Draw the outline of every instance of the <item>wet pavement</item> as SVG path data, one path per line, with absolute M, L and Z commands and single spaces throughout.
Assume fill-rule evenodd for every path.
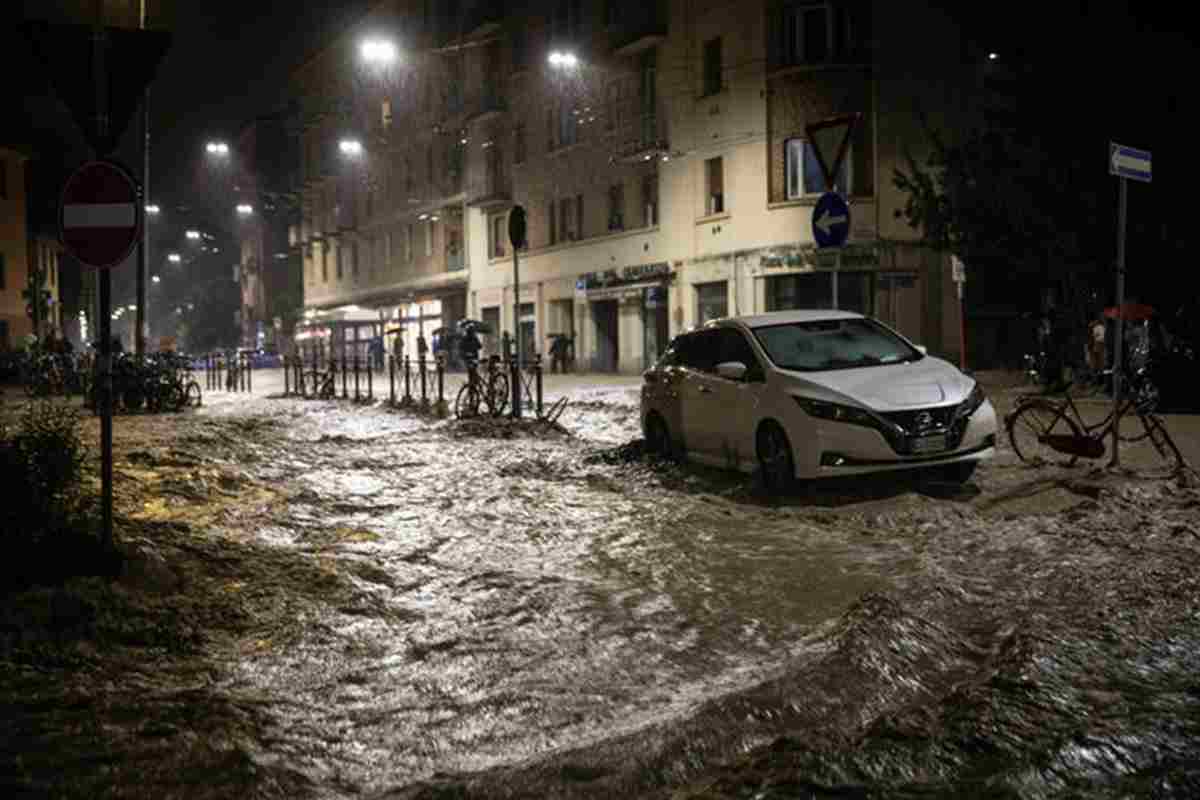
M 1197 572 L 1200 497 L 1191 478 L 1168 478 L 1146 445 L 1130 446 L 1124 471 L 1023 467 L 1005 447 L 965 488 L 897 475 L 809 486 L 780 501 L 761 496 L 751 478 L 647 459 L 638 444 L 637 380 L 550 378 L 546 395 L 572 397 L 559 426 L 467 424 L 369 405 L 281 398 L 282 376 L 257 373 L 254 396 L 212 392 L 200 410 L 177 416 L 117 418 L 116 430 L 118 532 L 133 558 L 114 585 L 93 578 L 23 594 L 0 615 L 0 702 L 11 725 L 0 749 L 0 786 L 27 795 L 162 797 L 572 797 L 1023 796 L 1193 796 L 1200 788 L 1200 615 Z M 1186 452 L 1195 452 L 1194 417 L 1170 419 Z M 1016 390 L 995 391 L 1002 412 Z

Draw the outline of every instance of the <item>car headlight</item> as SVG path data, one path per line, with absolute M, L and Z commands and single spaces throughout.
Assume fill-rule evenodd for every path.
M 897 437 L 903 437 L 904 431 L 898 426 L 862 408 L 797 396 L 793 396 L 798 405 L 809 415 L 821 419 L 866 427 L 880 431 L 889 440 Z
M 955 411 L 954 418 L 956 421 L 970 417 L 983 403 L 986 399 L 986 395 L 979 383 L 975 384 L 967 398 L 958 407 Z

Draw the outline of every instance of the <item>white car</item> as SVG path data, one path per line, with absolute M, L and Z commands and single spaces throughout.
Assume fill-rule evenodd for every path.
M 716 320 L 676 338 L 657 364 L 645 371 L 641 397 L 642 425 L 648 448 L 665 455 L 684 455 L 698 462 L 750 472 L 759 469 L 769 490 L 785 490 L 796 478 L 809 479 L 891 470 L 937 467 L 948 479 L 968 481 L 979 461 L 994 455 L 997 427 L 996 413 L 977 382 L 946 361 L 935 357 L 878 321 L 856 313 L 830 310 L 795 310 Z

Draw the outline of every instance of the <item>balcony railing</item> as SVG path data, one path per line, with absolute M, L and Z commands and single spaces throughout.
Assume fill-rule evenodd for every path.
M 466 200 L 468 205 L 484 208 L 489 208 L 509 205 L 512 199 L 511 178 L 507 170 L 501 168 L 493 167 L 486 170 L 472 180 L 468 188 Z
M 656 45 L 665 40 L 667 33 L 667 15 L 662 7 L 662 0 L 644 0 L 644 2 L 627 3 L 621 11 L 621 18 L 610 27 L 610 41 L 615 55 L 622 56 L 633 55 Z
M 612 132 L 612 150 L 614 158 L 621 161 L 649 160 L 655 157 L 668 153 L 670 149 L 666 116 L 651 110 L 647 110 L 621 119 Z
M 480 121 L 508 111 L 507 99 L 498 86 L 488 85 L 481 90 L 471 95 L 466 103 L 469 121 Z

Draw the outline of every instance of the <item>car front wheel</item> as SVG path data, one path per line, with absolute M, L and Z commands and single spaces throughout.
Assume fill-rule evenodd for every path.
M 781 493 L 790 489 L 794 482 L 795 476 L 793 455 L 790 443 L 784 430 L 777 423 L 767 423 L 760 429 L 757 439 L 757 452 L 764 489 L 773 494 Z

